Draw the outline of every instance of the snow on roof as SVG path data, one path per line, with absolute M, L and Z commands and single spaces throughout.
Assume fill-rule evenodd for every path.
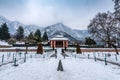
M 66 38 L 61 35 L 57 35 L 57 36 L 51 39 L 52 40 L 68 40 L 68 38 Z
M 56 37 L 58 37 L 62 38 L 64 36 L 62 35 L 56 35 Z
M 4 41 L 0 41 L 0 45 L 3 46 L 9 46 L 9 44 L 8 43 Z
M 16 44 L 25 44 L 25 42 L 18 42 L 20 41 L 16 42 Z

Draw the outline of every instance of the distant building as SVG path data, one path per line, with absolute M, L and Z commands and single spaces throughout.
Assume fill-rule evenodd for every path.
M 68 45 L 68 39 L 60 35 L 58 35 L 50 40 L 50 44 L 52 48 L 57 48 L 55 47 L 60 48 L 58 47 L 62 48 L 65 48 L 66 47 L 67 49 Z

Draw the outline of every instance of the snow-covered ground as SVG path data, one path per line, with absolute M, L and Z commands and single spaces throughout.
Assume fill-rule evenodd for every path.
M 118 63 L 120 64 L 120 55 L 117 55 L 116 56 L 116 52 L 84 52 L 83 55 L 79 56 L 76 57 L 79 57 L 88 58 L 88 54 L 89 54 L 89 58 L 93 58 L 96 57 L 96 58 L 104 60 L 105 58 L 105 54 L 106 56 L 106 60 L 109 61 L 113 62 Z M 120 54 L 120 52 L 118 53 Z M 74 55 L 75 55 L 75 54 L 74 53 Z
M 0 45 L 5 46 L 10 46 L 7 42 L 3 41 L 0 41 Z
M 13 49 L 26 49 L 26 47 L 11 47 L 7 48 L 0 48 L 0 50 Z M 28 47 L 28 49 L 37 49 L 38 46 L 34 46 L 36 47 Z M 50 47 L 42 47 L 45 49 L 53 49 Z
M 61 49 L 57 49 L 57 59 L 53 58 L 50 58 L 50 55 L 54 54 L 54 52 L 44 53 L 44 56 L 33 54 L 35 53 L 31 53 L 27 54 L 28 57 L 26 62 L 24 63 L 22 62 L 21 64 L 22 59 L 16 63 L 20 65 L 16 67 L 13 66 L 13 63 L 8 64 L 0 67 L 0 80 L 120 80 L 120 67 L 115 65 L 109 64 L 106 67 L 104 63 L 104 62 L 99 61 L 95 62 L 94 59 L 87 59 L 87 54 L 90 54 L 91 58 L 93 55 L 93 53 L 85 53 L 81 55 L 77 55 L 75 53 L 67 53 L 70 57 L 63 58 L 60 53 L 61 53 Z M 57 71 L 58 63 L 60 59 L 61 59 L 63 66 L 64 70 L 63 72 Z M 30 56 L 31 55 L 34 57 L 30 58 Z M 6 54 L 7 56 L 7 53 L 3 53 L 1 54 Z M 103 54 L 99 55 L 102 56 L 102 55 Z M 75 54 L 76 56 L 75 58 Z

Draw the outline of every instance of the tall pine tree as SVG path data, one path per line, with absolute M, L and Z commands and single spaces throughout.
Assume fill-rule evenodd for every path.
M 34 40 L 38 41 L 36 42 L 41 42 L 42 41 L 41 38 L 41 33 L 39 29 L 38 28 L 34 34 Z
M 15 36 L 17 40 L 19 40 L 23 38 L 24 38 L 24 30 L 22 26 L 19 26 L 18 28 Z
M 42 40 L 44 41 L 48 41 L 48 36 L 46 32 L 44 32 Z
M 8 28 L 6 23 L 5 23 L 1 25 L 0 32 L 0 36 L 1 40 L 8 40 L 10 37 L 9 28 Z
M 33 40 L 34 39 L 34 35 L 33 32 L 30 32 L 29 36 L 28 34 L 28 39 Z
M 31 33 L 28 35 L 28 42 L 31 43 L 36 43 L 36 40 L 34 40 L 34 36 L 33 32 L 29 32 Z

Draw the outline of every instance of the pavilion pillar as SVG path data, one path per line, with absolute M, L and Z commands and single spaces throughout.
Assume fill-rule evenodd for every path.
M 53 43 L 52 45 L 53 41 L 50 41 L 50 46 L 53 47 Z
M 68 41 L 66 41 L 66 46 L 68 49 Z
M 63 49 L 65 46 L 65 41 L 63 41 Z
M 56 41 L 54 41 L 54 48 L 56 48 Z

